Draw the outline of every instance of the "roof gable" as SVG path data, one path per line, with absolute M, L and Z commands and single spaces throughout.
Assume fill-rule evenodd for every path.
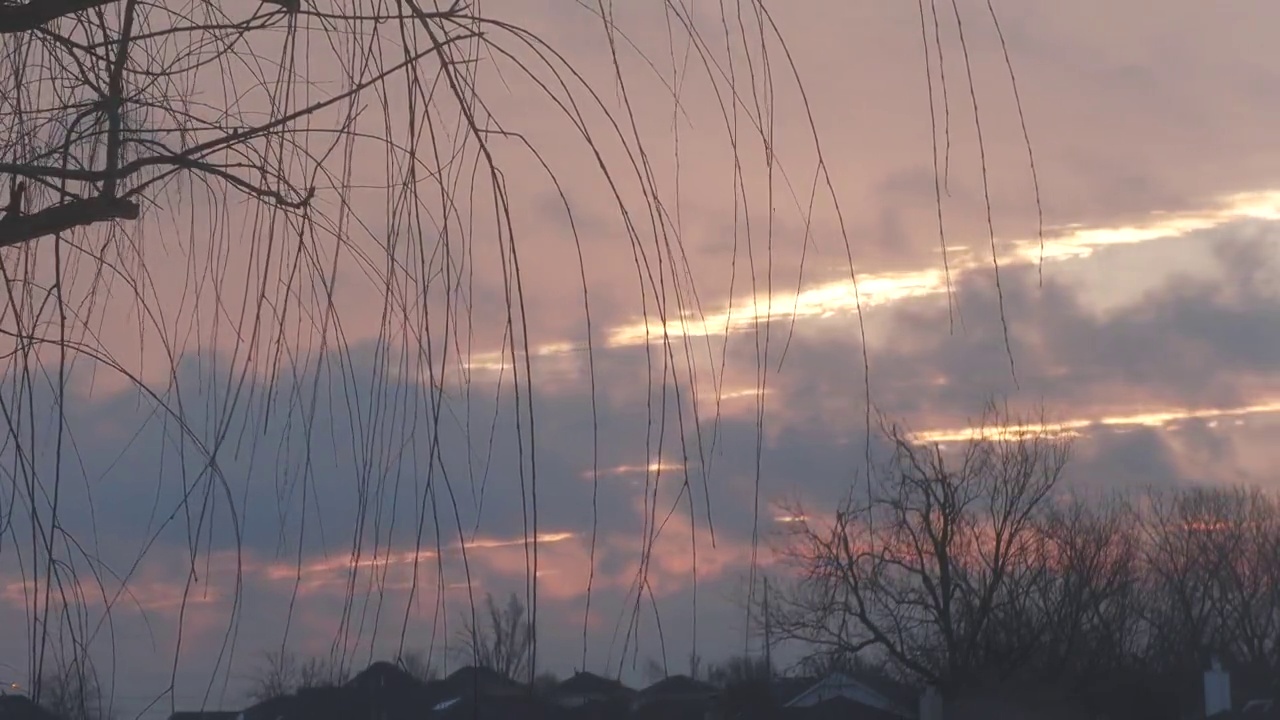
M 785 708 L 780 715 L 781 720 L 896 720 L 902 716 L 896 713 L 873 707 L 843 696 L 837 696 L 809 706 Z
M 384 661 L 377 661 L 356 675 L 346 683 L 345 687 L 367 690 L 379 689 L 398 690 L 421 687 L 423 683 L 403 669 L 394 664 Z
M 59 720 L 59 716 L 39 705 L 26 696 L 19 694 L 1 694 L 0 699 L 0 719 L 5 720 Z
M 811 707 L 836 698 L 844 698 L 869 707 L 893 713 L 902 717 L 911 717 L 912 711 L 902 701 L 873 686 L 868 682 L 840 673 L 832 673 L 817 682 L 808 689 L 786 702 L 785 708 Z
M 258 702 L 243 710 L 241 714 L 247 720 L 273 720 L 286 714 L 294 705 L 296 698 L 290 694 L 266 699 Z
M 643 689 L 640 694 L 648 698 L 696 695 L 711 695 L 717 692 L 716 688 L 708 683 L 703 682 L 684 675 L 671 675 Z
M 491 692 L 506 692 L 523 690 L 525 686 L 518 682 L 492 669 L 481 666 L 466 666 L 455 671 L 442 681 L 462 691 L 467 690 L 477 690 L 482 693 Z
M 693 696 L 683 696 L 681 697 L 661 697 L 655 698 L 632 709 L 630 716 L 633 720 L 705 720 L 710 698 L 704 697 L 700 698 Z
M 553 716 L 551 710 L 545 703 L 534 697 L 507 695 L 488 696 L 471 694 L 443 701 L 430 708 L 427 717 L 433 720 L 550 720 Z
M 169 716 L 169 720 L 233 720 L 239 713 L 234 711 L 175 711 Z
M 590 672 L 577 672 L 571 677 L 557 684 L 551 693 L 558 696 L 573 695 L 619 696 L 632 694 L 636 692 L 617 680 L 603 677 Z

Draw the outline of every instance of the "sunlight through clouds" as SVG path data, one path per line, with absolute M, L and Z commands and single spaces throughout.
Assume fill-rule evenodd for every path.
M 722 337 L 751 330 L 771 318 L 804 322 L 857 315 L 859 296 L 863 307 L 873 308 L 916 298 L 939 297 L 947 293 L 947 277 L 941 267 L 900 272 L 858 274 L 857 295 L 850 279 L 812 285 L 796 293 L 782 293 L 752 302 L 737 303 L 718 312 L 668 322 L 664 330 L 669 338 Z M 1046 237 L 1042 248 L 1039 239 L 1025 239 L 1003 243 L 1001 266 L 1033 266 L 1043 260 L 1047 263 L 1086 259 L 1107 248 L 1168 241 L 1246 220 L 1280 221 L 1280 190 L 1225 195 L 1211 209 L 1183 212 L 1153 212 L 1146 222 L 1109 227 L 1062 226 Z M 1079 418 L 1056 424 L 1057 431 L 1072 436 L 1090 428 L 1168 427 L 1180 421 L 1195 419 L 1238 418 L 1249 415 L 1280 412 L 1280 402 L 1265 402 L 1237 408 L 1169 409 L 1097 418 Z M 643 347 L 646 343 L 662 341 L 664 329 L 661 325 L 639 323 L 614 327 L 607 333 L 607 348 Z M 990 271 L 990 259 L 981 246 L 956 245 L 950 248 L 952 282 L 964 273 Z M 545 359 L 586 352 L 586 345 L 563 342 L 540 345 L 532 352 L 535 357 Z M 493 353 L 474 356 L 469 369 L 494 373 L 509 368 L 511 356 Z M 971 429 L 937 429 L 915 435 L 919 442 L 953 442 L 971 437 Z M 723 390 L 720 400 L 758 397 L 757 389 Z M 646 472 L 646 468 L 639 466 L 602 470 L 601 475 L 621 475 Z
M 770 319 L 808 321 L 855 315 L 860 299 L 862 307 L 873 308 L 911 299 L 945 295 L 948 277 L 941 267 L 908 271 L 858 274 L 856 294 L 851 278 L 812 285 L 799 291 L 735 303 L 703 317 L 691 315 L 665 323 L 633 323 L 611 328 L 606 337 L 607 348 L 639 347 L 668 338 L 722 336 L 751 330 Z M 1105 248 L 1179 239 L 1195 232 L 1208 230 L 1244 220 L 1280 221 L 1280 189 L 1226 195 L 1211 209 L 1175 213 L 1153 212 L 1146 223 L 1109 227 L 1063 226 L 1045 237 L 1042 248 L 1040 239 L 1023 239 L 1003 243 L 1001 267 L 1035 265 L 1042 260 L 1049 263 L 1089 258 Z M 990 270 L 990 256 L 977 246 L 956 245 L 949 248 L 952 282 L 964 273 Z M 510 370 L 511 358 L 509 352 L 474 353 L 467 363 L 468 370 L 491 374 Z M 539 345 L 530 353 L 536 358 L 551 358 L 587 352 L 586 343 L 556 342 Z
M 610 333 L 608 343 L 611 348 L 638 345 L 663 338 L 663 331 L 670 337 L 720 335 L 749 330 L 770 319 L 822 319 L 857 313 L 859 297 L 865 309 L 910 299 L 945 294 L 947 277 L 942 267 L 903 272 L 858 274 L 856 295 L 852 279 L 829 282 L 794 293 L 749 301 L 707 316 L 705 320 L 693 317 L 670 321 L 665 326 L 640 323 L 618 327 Z M 1007 243 L 1000 259 L 1002 267 L 1050 262 L 1087 258 L 1107 247 L 1171 240 L 1247 219 L 1280 220 L 1280 190 L 1225 195 L 1213 209 L 1178 213 L 1153 213 L 1147 223 L 1114 227 L 1066 226 L 1057 234 L 1044 238 L 1043 247 L 1038 239 L 1024 239 Z M 963 273 L 990 269 L 990 256 L 969 247 L 952 248 L 951 271 L 953 281 Z
M 188 589 L 183 580 L 151 578 L 129 581 L 130 595 L 137 597 L 140 608 L 150 611 L 179 611 L 185 603 L 211 604 L 229 600 L 234 578 L 256 578 L 272 583 L 297 584 L 300 593 L 309 594 L 347 585 L 356 576 L 385 578 L 388 571 L 395 569 L 406 572 L 417 566 L 425 571 L 436 567 L 440 554 L 431 548 L 396 550 L 388 548 L 362 555 L 349 554 L 295 561 L 258 560 L 248 555 L 238 556 L 234 553 L 215 553 L 207 557 L 208 564 L 200 563 L 202 568 L 211 568 L 203 581 Z M 0 574 L 0 601 L 15 607 L 24 607 L 39 595 L 40 587 L 32 581 Z M 465 544 L 467 551 L 483 551 L 522 547 L 527 544 L 523 537 L 505 538 L 490 537 L 468 540 Z M 538 533 L 537 542 L 542 547 L 579 539 L 580 533 L 562 531 Z M 103 594 L 93 587 L 76 585 L 76 591 L 87 601 L 101 600 Z M 460 554 L 459 545 L 455 543 L 445 551 Z
M 1167 429 L 1179 422 L 1190 420 L 1205 420 L 1215 427 L 1222 419 L 1231 419 L 1240 424 L 1248 416 L 1280 413 L 1280 400 L 1232 408 L 1177 409 L 1127 415 L 1111 416 L 1093 419 L 1075 419 L 1042 425 L 1031 424 L 1010 428 L 992 428 L 984 431 L 972 428 L 943 429 L 913 433 L 911 438 L 918 443 L 942 443 L 966 441 L 979 437 L 998 437 L 1003 435 L 1036 434 L 1073 437 L 1081 435 L 1083 430 L 1105 428 L 1121 430 L 1143 428 Z

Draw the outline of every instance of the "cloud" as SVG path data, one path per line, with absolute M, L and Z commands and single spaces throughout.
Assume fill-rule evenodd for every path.
M 274 383 L 253 382 L 229 392 L 213 357 L 183 363 L 179 385 L 164 397 L 171 405 L 205 398 L 207 414 L 193 414 L 184 428 L 131 393 L 69 395 L 64 420 L 75 461 L 55 471 L 53 447 L 33 448 L 31 469 L 43 489 L 59 488 L 58 518 L 63 532 L 89 551 L 75 579 L 77 604 L 93 625 L 120 614 L 165 626 L 151 659 L 168 657 L 179 626 L 187 643 L 211 648 L 230 630 L 243 653 L 255 654 L 283 640 L 286 627 L 314 653 L 325 649 L 312 637 L 336 637 L 351 653 L 374 642 L 375 635 L 399 635 L 408 616 L 418 628 L 465 608 L 469 593 L 523 591 L 530 564 L 536 462 L 539 597 L 565 623 L 584 610 L 583 595 L 591 582 L 595 616 L 625 613 L 642 560 L 648 577 L 646 593 L 665 603 L 685 593 L 693 575 L 690 533 L 700 535 L 697 575 L 707 581 L 739 573 L 745 554 L 741 535 L 729 531 L 713 550 L 702 516 L 702 497 L 691 514 L 678 501 L 683 475 L 668 471 L 658 488 L 607 473 L 609 467 L 647 464 L 646 431 L 650 410 L 633 398 L 616 406 L 601 398 L 599 503 L 592 508 L 591 402 L 587 392 L 536 393 L 538 429 L 533 438 L 515 427 L 516 398 L 479 391 L 472 397 L 445 394 L 380 372 L 377 353 L 357 352 L 280 374 Z M 6 617 L 15 620 L 42 591 L 9 554 L 0 568 Z M 40 495 L 24 498 L 40 507 L 38 516 L 17 516 L 9 537 L 23 537 L 26 523 L 53 513 Z M 678 424 L 670 417 L 665 447 L 679 458 Z M 58 406 L 45 397 L 33 424 L 51 421 Z M 186 662 L 183 673 L 213 672 L 212 658 Z M 442 403 L 441 424 L 432 424 L 433 403 Z M 137 659 L 144 646 L 133 643 L 124 656 Z M 98 589 L 89 567 L 100 570 L 105 590 Z M 596 524 L 593 576 L 590 522 Z M 79 557 L 82 551 L 59 547 L 59 554 Z M 133 593 L 113 601 L 122 584 Z M 216 450 L 212 463 L 200 448 Z
M 412 365 L 366 348 L 246 386 L 236 407 L 211 357 L 181 366 L 179 396 L 208 403 L 208 415 L 190 413 L 189 433 L 217 451 L 216 475 L 174 424 L 125 393 L 76 397 L 65 419 L 79 459 L 63 469 L 61 516 L 67 531 L 92 542 L 97 560 L 121 575 L 154 537 L 130 585 L 139 600 L 119 603 L 115 613 L 161 625 L 151 656 L 168 658 L 184 591 L 186 642 L 218 646 L 229 624 L 239 582 L 238 665 L 280 642 L 286 626 L 308 652 L 326 652 L 333 642 L 351 659 L 394 652 L 400 637 L 441 648 L 474 595 L 524 593 L 531 567 L 532 463 L 537 461 L 539 622 L 546 628 L 545 659 L 558 668 L 581 664 L 581 624 L 587 622 L 589 663 L 619 663 L 633 613 L 654 624 L 650 602 L 658 605 L 673 662 L 693 644 L 676 631 L 693 621 L 696 536 L 700 641 L 704 656 L 735 649 L 743 631 L 742 584 L 758 541 L 758 562 L 767 569 L 779 527 L 780 500 L 800 499 L 806 507 L 827 508 L 865 481 L 860 342 L 849 317 L 797 324 L 783 369 L 766 375 L 767 392 L 694 420 L 687 391 L 677 403 L 673 376 L 649 385 L 651 355 L 645 347 L 601 348 L 594 425 L 590 389 L 580 382 L 537 384 L 519 403 L 535 405 L 535 453 L 509 385 L 424 386 Z M 1053 416 L 1068 419 L 1142 418 L 1083 426 L 1071 482 L 1106 487 L 1255 478 L 1266 457 L 1247 455 L 1232 423 L 1250 414 L 1213 414 L 1265 386 L 1276 349 L 1264 333 L 1277 309 L 1264 279 L 1269 234 L 1239 235 L 1232 226 L 1213 231 L 1217 264 L 1197 278 L 1179 278 L 1101 314 L 1086 306 L 1079 291 L 1049 275 L 1041 289 L 1034 266 L 1008 269 L 1003 286 L 1021 389 L 1012 399 L 1042 398 Z M 976 274 L 956 285 L 965 324 L 953 335 L 938 332 L 948 311 L 939 296 L 906 300 L 873 310 L 867 319 L 895 329 L 893 337 L 868 345 L 874 401 L 920 430 L 945 429 L 975 413 L 989 391 L 1009 390 L 1010 383 L 994 290 Z M 731 340 L 721 386 L 749 388 L 758 381 L 752 337 Z M 5 568 L 5 614 L 20 613 L 31 589 Z M 184 683 L 212 672 L 212 659 L 183 660 Z M 637 612 L 635 582 L 641 561 L 647 563 L 649 582 Z M 40 447 L 33 468 L 51 478 L 51 448 Z M 1193 382 L 1206 366 L 1232 369 L 1214 382 Z M 763 397 L 766 423 L 758 427 L 754 410 Z M 589 581 L 594 594 L 589 615 L 583 597 Z M 124 655 L 144 662 L 141 644 Z

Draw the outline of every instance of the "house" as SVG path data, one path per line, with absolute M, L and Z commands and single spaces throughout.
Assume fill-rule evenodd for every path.
M 918 697 L 913 689 L 886 678 L 860 674 L 856 677 L 842 673 L 832 673 L 814 683 L 783 704 L 783 708 L 798 708 L 813 707 L 836 698 L 904 720 L 916 718 Z
M 467 666 L 456 671 L 442 680 L 427 683 L 428 687 L 451 690 L 456 696 L 469 695 L 488 697 L 523 697 L 530 694 L 530 687 L 489 668 L 473 666 Z
M 19 694 L 6 694 L 0 693 L 0 720 L 60 720 L 58 716 L 39 705 L 26 696 Z
M 302 688 L 293 694 L 269 699 L 258 703 L 239 713 L 236 720 L 366 720 L 422 720 L 422 707 L 430 707 L 434 698 L 428 686 L 392 663 L 377 661 L 342 685 Z M 188 720 L 221 720 L 216 718 L 189 718 Z
M 270 699 L 256 704 L 234 716 L 235 720 L 448 720 L 452 718 L 540 718 L 543 714 L 539 703 L 535 702 L 528 687 L 487 668 L 465 667 L 441 680 L 423 682 L 395 664 L 380 661 L 374 663 L 341 686 L 305 688 L 292 695 Z M 187 717 L 170 720 L 232 720 L 231 718 Z
M 477 717 L 496 713 L 501 716 L 525 716 L 537 710 L 529 687 L 488 668 L 469 666 L 460 669 L 440 680 L 423 682 L 392 663 L 377 662 L 348 682 L 346 688 L 356 690 L 363 699 L 364 716 L 379 720 L 421 720 L 425 717 L 438 718 L 462 717 L 458 714 L 464 710 Z
M 722 696 L 727 711 L 724 720 L 917 720 L 917 708 L 921 697 L 915 689 L 895 681 L 868 673 L 833 673 L 823 677 L 792 677 L 771 679 L 763 692 L 756 688 L 726 689 Z
M 1280 720 L 1280 698 L 1253 698 L 1239 705 L 1232 704 L 1232 683 L 1230 673 L 1222 667 L 1221 663 L 1215 656 L 1204 674 L 1204 717 L 1213 720 Z
M 633 711 L 656 702 L 686 701 L 695 702 L 706 702 L 718 695 L 718 689 L 711 684 L 682 675 L 671 675 L 637 692 L 633 698 L 631 706 Z
M 778 720 L 900 720 L 901 716 L 895 713 L 875 707 L 841 695 L 837 695 L 809 705 L 783 707 L 777 714 Z
M 468 666 L 458 670 L 443 679 L 424 683 L 425 698 L 418 705 L 433 714 L 452 713 L 455 707 L 477 707 L 483 705 L 497 706 L 506 700 L 525 701 L 531 699 L 532 693 L 529 687 L 488 668 Z
M 295 700 L 294 696 L 282 696 L 264 700 L 254 704 L 243 710 L 237 715 L 237 720 L 281 720 L 288 715 Z
M 548 694 L 548 699 L 555 705 L 565 708 L 579 707 L 593 703 L 616 704 L 626 709 L 638 693 L 617 680 L 607 678 L 588 672 L 575 672 L 573 676 L 558 683 Z
M 334 712 L 350 713 L 334 720 L 342 720 L 346 717 L 357 717 L 363 720 L 421 720 L 423 707 L 429 707 L 435 697 L 428 683 L 424 683 L 399 666 L 389 662 L 379 661 L 357 674 L 340 688 L 320 689 L 299 693 L 300 717 L 285 720 L 312 720 L 317 715 L 332 718 Z
M 521 696 L 472 696 L 459 698 L 442 707 L 433 708 L 429 716 L 431 720 L 559 720 L 567 717 L 570 711 L 557 707 L 534 695 L 528 694 Z
M 627 714 L 637 692 L 618 681 L 587 672 L 576 672 L 573 676 L 556 684 L 546 696 L 546 700 L 563 720 L 614 720 Z
M 432 696 L 431 702 L 423 706 L 427 720 L 550 720 L 564 717 L 566 710 L 535 694 L 531 686 L 511 679 L 491 669 L 481 667 L 467 666 L 443 679 L 426 684 Z
M 717 710 L 716 703 L 719 691 L 715 686 L 683 675 L 672 675 L 637 692 L 631 702 L 630 711 L 634 720 L 713 720 Z
M 240 713 L 233 711 L 179 711 L 172 713 L 167 720 L 235 720 Z
M 1203 674 L 1203 695 L 1188 708 L 1184 698 L 1168 697 L 1136 684 L 1123 693 L 1109 693 L 1084 700 L 1073 695 L 1070 689 L 1043 683 L 1035 684 L 1019 683 L 1014 687 L 1003 685 L 969 689 L 959 696 L 948 699 L 943 710 L 940 703 L 932 713 L 921 712 L 918 720 L 984 720 L 995 717 L 1011 720 L 1092 720 L 1098 718 L 1117 720 L 1136 718 L 1163 720 L 1280 720 L 1280 703 L 1270 698 L 1251 699 L 1241 704 L 1233 702 L 1231 677 L 1218 661 L 1214 660 Z M 1199 695 L 1193 687 L 1187 695 Z
M 1030 693 L 991 691 L 969 693 L 947 702 L 940 720 L 988 720 L 995 717 L 1004 720 L 1094 720 L 1092 716 L 1053 697 L 1036 697 Z M 921 720 L 935 720 L 922 715 Z
M 814 678 L 759 678 L 749 679 L 743 678 L 726 685 L 721 691 L 716 700 L 721 720 L 769 720 L 779 716 L 781 709 L 789 702 L 807 690 L 817 682 Z

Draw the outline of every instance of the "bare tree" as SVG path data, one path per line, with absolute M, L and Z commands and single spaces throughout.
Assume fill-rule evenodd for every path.
M 764 657 L 749 655 L 737 655 L 722 662 L 710 664 L 705 671 L 706 681 L 721 687 L 727 687 L 766 682 L 772 679 L 775 674 L 774 669 Z
M 796 669 L 805 676 L 822 677 L 837 673 L 853 676 L 864 676 L 869 675 L 887 677 L 892 677 L 890 669 L 884 662 L 876 660 L 871 653 L 859 652 L 848 654 L 829 650 L 806 654 L 796 665 Z
M 248 696 L 251 701 L 258 702 L 293 694 L 302 689 L 337 686 L 343 683 L 347 678 L 335 663 L 323 658 L 311 657 L 304 660 L 289 652 L 269 652 L 264 655 L 263 663 L 255 674 Z
M 723 717 L 742 717 L 745 713 L 766 711 L 776 706 L 776 699 L 772 683 L 775 677 L 775 671 L 766 657 L 750 655 L 736 655 L 722 662 L 709 665 L 705 672 L 705 680 L 720 689 L 717 701 Z
M 37 682 L 33 699 L 62 720 L 111 720 L 111 712 L 104 702 L 97 673 L 91 665 L 74 658 L 68 662 L 53 663 L 52 672 L 41 676 Z
M 1149 492 L 1141 496 L 1065 497 L 1055 492 L 1070 446 L 1042 423 L 1014 425 L 989 411 L 965 447 L 954 451 L 920 444 L 898 426 L 884 426 L 892 455 L 868 501 L 846 501 L 829 527 L 810 519 L 800 524 L 785 550 L 802 579 L 778 599 L 769 618 L 774 633 L 809 644 L 810 659 L 829 664 L 886 660 L 892 673 L 939 685 L 951 700 L 964 699 L 975 711 L 1008 698 L 1010 683 L 1027 691 L 1020 700 L 1031 712 L 1045 699 L 1077 713 L 1119 712 L 1131 717 L 1162 717 L 1181 704 L 1199 702 L 1199 677 L 1212 657 L 1222 659 L 1244 697 L 1274 694 L 1280 663 L 1280 497 L 1254 488 L 1193 487 Z M 813 517 L 796 508 L 793 517 Z
M 399 667 L 411 676 L 423 682 L 427 682 L 439 679 L 439 672 L 422 651 L 408 651 L 399 656 L 396 663 Z
M 1004 600 L 1040 562 L 1041 542 L 1034 520 L 1058 482 L 1068 457 L 1069 442 L 1038 424 L 1031 425 L 1000 415 L 992 405 L 977 425 L 972 439 L 956 454 L 948 454 L 938 445 L 922 445 L 898 425 L 882 425 L 892 455 L 869 499 L 845 503 L 830 526 L 823 527 L 810 520 L 800 523 L 787 551 L 803 580 L 775 603 L 774 628 L 780 635 L 805 641 L 823 652 L 849 656 L 870 648 L 883 653 L 896 667 L 920 680 L 945 686 L 960 683 L 981 672 L 988 642 L 998 622 Z
M 548 697 L 555 689 L 559 683 L 559 678 L 554 672 L 542 672 L 535 676 L 531 684 L 531 689 L 535 696 L 542 697 Z
M 507 678 L 520 679 L 528 675 L 531 666 L 530 657 L 533 629 L 524 604 L 513 592 L 504 606 L 498 606 L 492 595 L 487 592 L 482 608 L 477 608 L 474 618 L 465 618 L 459 637 L 462 648 L 461 655 L 475 665 L 493 670 Z
M 1147 651 L 1153 665 L 1171 675 L 1172 683 L 1202 670 L 1213 655 L 1220 658 L 1244 681 L 1274 678 L 1280 665 L 1280 501 L 1254 488 L 1195 488 L 1176 492 L 1152 492 L 1144 515 L 1146 612 L 1150 641 Z
M 1255 682 L 1266 679 L 1272 683 L 1271 692 L 1280 675 L 1280 500 L 1257 489 L 1234 488 L 1226 491 L 1235 510 L 1219 526 L 1208 531 L 1224 560 L 1216 577 L 1217 619 L 1221 641 L 1219 648 L 1225 657 L 1236 666 L 1237 673 Z
M 668 673 L 666 667 L 663 662 L 653 658 L 647 658 L 645 663 L 643 672 L 645 680 L 648 684 L 654 684 L 668 677 Z
M 689 662 L 688 669 L 689 677 L 698 680 L 704 680 L 706 668 L 704 664 L 703 659 L 697 652 L 691 652 L 689 656 Z
M 1010 598 L 1012 607 L 1034 604 L 1026 627 L 1035 633 L 1041 658 L 1024 657 L 1018 660 L 1040 667 L 1046 677 L 1087 674 L 1104 675 L 1121 671 L 1138 651 L 1144 639 L 1141 625 L 1142 581 L 1140 533 L 1132 509 L 1122 497 L 1094 502 L 1078 499 L 1049 505 L 1038 524 L 1048 551 L 1047 562 L 1041 564 L 1039 582 L 1022 583 L 1022 598 Z
M 1145 643 L 1140 535 L 1132 508 L 1123 496 L 1100 498 L 1058 498 L 1046 503 L 1034 520 L 1034 551 L 1023 557 L 999 600 L 977 665 L 989 669 L 984 684 L 967 697 L 975 703 L 994 693 L 1006 693 L 1011 685 L 1033 691 L 1027 700 L 1053 701 L 1086 713 L 1123 712 L 1136 717 L 1158 705 L 1141 702 L 1140 690 L 1147 681 L 1140 659 Z

